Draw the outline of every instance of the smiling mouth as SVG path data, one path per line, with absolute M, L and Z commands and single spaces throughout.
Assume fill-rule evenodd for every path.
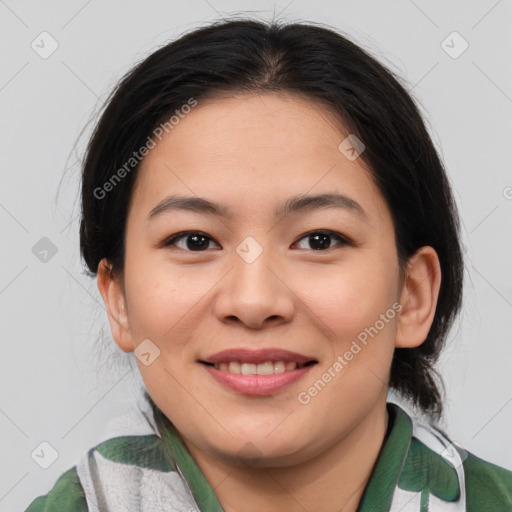
M 317 360 L 312 360 L 305 363 L 301 363 L 290 361 L 283 361 L 277 360 L 275 361 L 267 361 L 260 363 L 247 363 L 239 361 L 228 361 L 216 363 L 212 363 L 204 361 L 199 361 L 203 364 L 211 367 L 221 372 L 225 372 L 233 374 L 244 375 L 270 375 L 281 374 L 317 364 Z

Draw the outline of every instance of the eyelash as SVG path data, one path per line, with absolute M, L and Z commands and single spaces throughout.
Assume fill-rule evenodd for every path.
M 302 235 L 293 245 L 297 244 L 300 241 L 313 235 L 318 234 L 328 235 L 339 240 L 339 246 L 354 246 L 354 244 L 351 240 L 337 232 L 330 230 L 319 229 L 311 231 Z M 162 244 L 163 247 L 175 246 L 176 241 L 191 235 L 198 235 L 213 241 L 213 239 L 205 233 L 198 231 L 185 231 L 183 232 L 177 233 L 167 238 Z M 336 246 L 325 249 L 306 249 L 315 252 L 326 252 L 336 247 Z M 205 252 L 205 250 L 192 251 L 188 249 L 182 249 L 182 250 L 193 253 Z

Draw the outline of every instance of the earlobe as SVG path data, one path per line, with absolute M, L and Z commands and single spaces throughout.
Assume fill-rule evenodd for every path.
M 111 330 L 112 336 L 117 345 L 125 352 L 130 352 L 134 350 L 134 346 L 130 330 L 128 314 L 126 310 L 125 300 L 122 283 L 112 274 L 111 267 L 107 260 L 102 259 L 98 266 L 97 277 L 97 285 L 106 307 Z
M 409 259 L 400 298 L 402 309 L 398 318 L 397 329 L 395 340 L 396 347 L 403 348 L 417 347 L 423 343 L 427 336 L 433 321 L 439 295 L 441 279 L 441 270 L 438 256 L 435 250 L 429 246 L 424 246 L 417 250 L 415 254 Z

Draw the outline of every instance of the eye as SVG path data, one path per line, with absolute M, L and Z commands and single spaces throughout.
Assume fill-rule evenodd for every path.
M 165 240 L 161 245 L 165 247 L 170 246 L 175 246 L 185 250 L 188 250 L 194 252 L 199 252 L 203 251 L 207 248 L 210 241 L 214 242 L 213 239 L 207 235 L 201 232 L 197 231 L 189 231 L 175 234 Z M 181 239 L 185 239 L 185 246 L 179 246 L 177 242 L 183 240 Z
M 353 244 L 349 239 L 345 237 L 338 233 L 328 230 L 316 230 L 303 235 L 304 236 L 298 240 L 306 239 L 306 243 L 309 243 L 310 247 L 301 247 L 303 248 L 315 250 L 323 250 L 332 248 L 331 245 L 332 240 L 335 239 L 341 242 L 337 245 L 352 246 Z M 295 242 L 296 245 L 298 242 Z
M 200 231 L 187 231 L 174 234 L 165 240 L 162 244 L 163 247 L 175 246 L 181 249 L 193 252 L 203 252 L 209 248 L 209 243 L 214 241 L 211 237 Z M 306 239 L 310 246 L 308 247 L 298 247 L 303 249 L 320 250 L 324 250 L 331 249 L 331 242 L 337 239 L 338 245 L 347 246 L 352 246 L 353 244 L 349 239 L 336 232 L 328 230 L 317 230 L 308 233 L 302 236 L 298 241 Z M 178 245 L 184 240 L 184 245 Z M 300 242 L 296 242 L 292 245 L 296 245 Z

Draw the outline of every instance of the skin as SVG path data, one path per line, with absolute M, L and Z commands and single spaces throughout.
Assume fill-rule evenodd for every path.
M 146 338 L 160 349 L 160 355 L 148 366 L 136 361 L 150 396 L 174 425 L 215 491 L 225 511 L 355 511 L 381 449 L 388 424 L 386 401 L 394 347 L 416 347 L 424 341 L 434 318 L 441 277 L 437 254 L 432 247 L 421 247 L 409 261 L 405 280 L 400 277 L 393 224 L 389 208 L 360 157 L 352 162 L 337 148 L 347 135 L 323 106 L 301 96 L 275 92 L 202 101 L 151 150 L 141 163 L 127 221 L 124 276 L 113 276 L 105 259 L 98 267 L 98 286 L 107 307 L 113 338 L 122 350 L 131 352 Z M 277 347 L 307 355 L 319 361 L 304 377 L 274 395 L 257 397 L 237 393 L 216 382 L 198 361 L 218 351 L 239 347 L 252 349 Z M 346 352 L 354 339 L 398 301 L 403 309 L 306 405 L 298 402 L 298 394 L 306 390 L 332 366 L 337 356 Z M 341 192 L 359 203 L 367 214 L 366 220 L 348 209 L 324 208 L 274 218 L 273 209 L 292 195 Z M 148 214 L 162 199 L 173 194 L 204 197 L 227 206 L 234 212 L 231 219 L 187 211 L 170 211 L 147 220 Z M 161 244 L 172 235 L 187 230 L 198 230 L 210 237 L 201 251 L 187 250 L 186 237 L 167 247 Z M 328 249 L 314 250 L 306 234 L 318 229 L 329 230 L 349 238 L 353 245 L 342 244 L 334 236 Z M 256 260 L 248 264 L 235 250 L 247 236 L 253 237 L 264 250 Z M 252 464 L 244 466 L 240 455 L 249 441 L 254 453 Z

